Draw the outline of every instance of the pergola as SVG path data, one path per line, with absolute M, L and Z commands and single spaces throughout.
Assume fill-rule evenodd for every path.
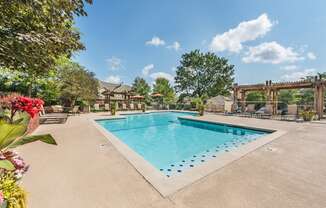
M 234 84 L 233 88 L 234 102 L 234 106 L 238 106 L 239 100 L 243 112 L 245 110 L 246 104 L 245 100 L 247 92 L 256 91 L 260 91 L 265 92 L 266 96 L 266 104 L 273 106 L 272 107 L 272 113 L 273 115 L 277 114 L 278 104 L 278 95 L 280 90 L 289 89 L 298 89 L 307 88 L 314 89 L 314 108 L 320 120 L 323 116 L 324 104 L 324 94 L 326 86 L 326 81 L 321 79 L 321 77 L 316 77 L 312 80 L 305 80 L 293 82 L 282 82 L 274 83 L 270 80 L 265 82 L 265 84 L 242 85 Z
M 110 103 L 112 101 L 120 101 L 129 102 L 129 99 L 130 101 L 132 95 L 133 95 L 132 91 L 125 90 L 121 91 L 117 90 L 118 89 L 123 85 L 121 84 L 118 85 L 112 89 L 109 89 L 105 87 L 105 91 L 101 93 L 105 96 L 105 103 Z M 117 97 L 115 95 L 122 95 Z

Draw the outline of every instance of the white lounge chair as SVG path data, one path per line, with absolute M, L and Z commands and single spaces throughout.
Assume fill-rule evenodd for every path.
M 123 103 L 122 106 L 122 110 L 127 110 L 127 107 L 125 103 Z
M 94 110 L 96 111 L 100 111 L 100 109 L 99 104 L 94 104 Z
M 134 110 L 135 108 L 134 109 L 134 104 L 132 102 L 130 105 L 130 110 Z
M 110 111 L 110 104 L 105 104 L 104 107 L 105 111 Z

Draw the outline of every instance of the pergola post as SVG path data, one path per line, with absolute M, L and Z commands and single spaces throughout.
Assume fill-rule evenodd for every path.
M 324 98 L 324 85 L 320 84 L 317 84 L 315 88 L 315 102 L 314 107 L 318 117 L 318 119 L 322 119 L 323 118 Z
M 273 91 L 273 115 L 276 115 L 277 114 L 278 106 L 278 91 L 279 90 L 275 89 Z
M 238 90 L 236 82 L 233 87 L 233 101 L 232 108 L 232 112 L 235 112 L 238 108 L 239 103 L 238 102 Z
M 323 118 L 325 101 L 324 98 L 325 92 L 325 88 L 326 86 L 323 84 L 321 84 L 320 95 L 321 96 L 320 99 L 320 110 L 319 119 L 322 119 Z
M 246 101 L 245 103 L 246 95 L 246 91 L 242 90 L 241 92 L 241 96 L 240 100 L 241 104 L 241 111 L 244 112 L 246 107 Z
M 323 82 L 321 77 L 318 78 L 316 75 L 315 80 L 314 97 L 314 109 L 317 114 L 319 120 L 323 118 L 324 102 L 325 83 L 326 82 Z

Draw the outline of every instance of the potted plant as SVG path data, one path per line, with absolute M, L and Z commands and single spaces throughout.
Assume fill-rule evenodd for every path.
M 305 110 L 303 111 L 302 111 L 300 115 L 301 115 L 304 121 L 312 121 L 314 118 L 316 114 L 317 113 L 311 110 Z
M 198 105 L 197 103 L 197 109 L 199 113 L 200 116 L 203 116 L 204 115 L 205 105 L 203 103 L 199 103 Z
M 203 116 L 204 115 L 205 105 L 203 99 L 200 97 L 193 99 L 193 100 L 192 102 L 196 103 L 196 108 L 199 113 L 200 116 Z
M 111 114 L 113 117 L 116 113 L 116 103 L 114 102 L 112 104 L 111 102 L 110 108 Z
M 147 104 L 143 103 L 141 105 L 142 112 L 145 112 L 146 110 L 146 105 Z

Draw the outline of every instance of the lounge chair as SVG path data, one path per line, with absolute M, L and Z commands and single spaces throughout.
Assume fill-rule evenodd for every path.
M 52 105 L 50 108 L 53 113 L 60 113 L 64 112 L 64 110 L 63 106 L 59 105 Z
M 140 110 L 142 109 L 142 107 L 140 103 L 137 104 L 137 109 Z
M 272 115 L 271 113 L 272 111 L 272 105 L 269 105 L 269 104 L 261 108 L 257 111 L 256 110 L 255 114 L 257 118 L 266 119 L 270 119 Z
M 100 111 L 100 109 L 99 104 L 94 104 L 94 110 L 96 111 Z
M 297 120 L 298 116 L 298 106 L 295 104 L 291 105 L 288 105 L 287 115 L 286 113 L 286 115 L 282 115 L 281 118 L 281 120 L 292 121 L 293 121 Z
M 74 115 L 81 113 L 79 111 L 79 106 L 74 106 L 69 112 L 69 114 Z
M 238 116 L 243 117 L 252 117 L 255 112 L 256 112 L 255 109 L 255 105 L 253 104 L 248 104 L 247 107 L 246 107 L 244 112 L 240 113 L 240 115 Z
M 245 115 L 249 117 L 252 117 L 255 113 L 256 112 L 255 108 L 255 104 L 248 104 L 246 110 Z
M 127 106 L 124 102 L 122 105 L 122 110 L 127 110 Z
M 105 111 L 110 111 L 110 104 L 105 104 L 104 107 Z
M 129 107 L 130 107 L 130 110 L 134 110 L 135 108 L 134 109 L 134 104 L 132 102 Z
M 232 103 L 225 103 L 224 108 L 224 112 L 231 113 L 232 111 Z
M 43 110 L 39 115 L 39 120 L 40 124 L 60 124 L 65 123 L 68 117 L 68 114 L 64 113 L 55 113 L 45 114 L 45 113 Z

